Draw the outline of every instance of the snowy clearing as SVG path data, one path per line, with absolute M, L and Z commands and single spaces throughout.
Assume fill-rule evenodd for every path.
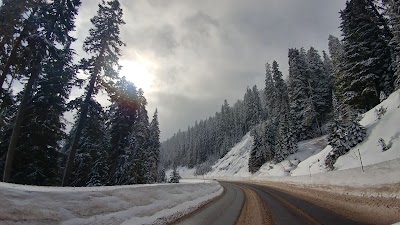
M 218 182 L 212 181 L 208 181 L 182 180 L 182 183 L 178 184 L 134 185 L 127 186 L 75 188 L 73 187 L 41 187 L 3 183 L 0 184 L 0 224 L 57 224 L 68 225 L 101 224 L 107 225 L 118 224 L 165 224 L 193 211 L 210 200 L 222 194 L 223 189 Z

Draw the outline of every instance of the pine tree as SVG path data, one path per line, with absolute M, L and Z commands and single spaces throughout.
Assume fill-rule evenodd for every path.
M 108 163 L 108 155 L 105 147 L 103 146 L 97 151 L 96 151 L 94 155 L 93 166 L 88 176 L 89 178 L 88 183 L 87 181 L 86 186 L 92 187 L 93 186 L 103 186 L 107 184 L 108 180 L 109 168 L 110 170 Z
M 395 87 L 396 90 L 400 88 L 400 9 L 400 2 L 397 0 L 387 0 L 388 8 L 388 12 L 390 19 L 390 24 L 392 27 L 393 37 L 390 42 L 391 47 L 392 45 L 393 53 L 392 59 L 394 66 L 393 64 L 396 79 L 394 83 Z M 388 93 L 385 94 L 388 95 Z
M 287 156 L 296 152 L 297 152 L 297 147 L 296 143 L 294 139 L 289 120 L 290 115 L 287 113 L 280 116 L 279 125 L 276 134 L 275 152 L 275 156 L 274 158 L 276 162 L 280 162 L 284 160 Z
M 246 128 L 247 132 L 249 130 L 260 122 L 262 112 L 261 105 L 261 101 L 260 99 L 258 90 L 256 85 L 254 85 L 252 89 L 248 88 L 244 97 L 245 110 L 246 124 Z
M 276 104 L 275 111 L 276 109 L 275 115 L 279 115 L 283 112 L 289 112 L 289 103 L 288 88 L 283 78 L 282 72 L 279 69 L 279 64 L 275 61 L 273 61 L 272 68 L 272 69 L 274 84 L 276 92 L 275 99 L 276 97 Z
M 138 104 L 139 106 L 137 120 L 135 123 L 133 130 L 132 145 L 130 148 L 133 149 L 133 163 L 131 172 L 131 176 L 133 180 L 132 183 L 144 184 L 149 182 L 151 178 L 150 172 L 149 151 L 149 123 L 148 116 L 146 108 L 147 102 L 143 95 L 143 91 L 139 88 L 138 95 Z
M 346 127 L 347 134 L 347 138 L 349 146 L 352 147 L 356 146 L 359 143 L 363 141 L 366 135 L 366 132 L 364 127 L 359 123 L 360 119 L 361 118 L 355 118 L 357 119 L 353 119 L 350 124 Z
M 124 184 L 120 182 L 126 182 L 130 179 L 128 175 L 130 168 L 126 164 L 130 164 L 133 156 L 130 146 L 130 137 L 133 131 L 134 125 L 137 119 L 137 115 L 139 107 L 138 102 L 138 94 L 135 85 L 131 82 L 127 81 L 125 77 L 123 77 L 117 81 L 115 87 L 111 90 L 109 89 L 111 104 L 109 112 L 109 124 L 108 124 L 110 136 L 110 146 L 109 150 L 110 158 L 110 172 L 111 180 L 117 181 L 119 182 L 114 184 Z M 117 168 L 123 168 L 127 171 L 124 172 Z M 119 175 L 115 174 L 118 170 Z
M 359 122 L 359 118 L 357 118 L 352 120 L 348 126 L 346 127 L 343 126 L 341 121 L 337 120 L 334 120 L 329 129 L 328 142 L 332 146 L 332 150 L 325 160 L 325 164 L 329 169 L 334 170 L 334 164 L 339 157 L 345 154 L 353 147 L 364 140 L 366 134 L 365 129 Z
M 296 142 L 293 131 L 293 124 L 291 118 L 289 103 L 288 88 L 282 77 L 283 77 L 282 73 L 279 70 L 279 65 L 275 60 L 273 63 L 273 74 L 275 86 L 277 93 L 276 92 L 277 111 L 276 113 L 277 117 L 275 123 L 276 127 L 275 138 L 275 154 L 274 159 L 278 162 L 282 161 L 287 156 L 296 152 L 297 148 Z
M 346 8 L 340 12 L 342 21 L 340 26 L 343 33 L 344 55 L 342 79 L 340 87 L 343 94 L 343 103 L 347 104 L 361 111 L 365 111 L 370 109 L 379 103 L 379 94 L 381 90 L 388 94 L 392 93 L 393 87 L 393 72 L 390 67 L 391 53 L 387 42 L 386 31 L 382 28 L 387 24 L 382 24 L 381 18 L 372 2 L 364 0 L 351 0 L 346 3 Z
M 325 160 L 325 164 L 329 169 L 333 170 L 335 166 L 333 166 L 336 161 L 336 159 L 347 152 L 351 148 L 348 143 L 348 141 L 346 135 L 346 131 L 345 127 L 342 126 L 340 121 L 336 120 L 335 119 L 331 125 L 330 125 L 329 129 L 328 142 L 332 147 L 332 151 L 330 152 Z
M 221 113 L 217 115 L 219 115 L 219 125 L 220 133 L 219 137 L 221 145 L 220 149 L 221 155 L 225 155 L 229 150 L 232 144 L 231 141 L 231 135 L 233 127 L 232 117 L 232 113 L 228 103 L 226 99 L 225 99 L 223 104 L 221 107 Z M 202 121 L 201 120 L 200 125 L 202 127 L 204 122 Z M 201 138 L 205 135 L 203 131 L 201 137 Z
M 276 128 L 272 120 L 268 119 L 270 120 L 264 121 L 256 126 L 250 133 L 253 138 L 253 147 L 250 152 L 250 155 L 248 164 L 249 168 L 249 172 L 254 173 L 258 171 L 262 165 L 269 161 L 273 160 L 276 154 L 276 151 L 280 151 L 277 149 L 275 149 L 276 133 Z
M 31 27 L 29 31 L 23 31 L 29 34 L 24 40 L 27 43 L 21 46 L 19 62 L 15 62 L 16 58 L 12 56 L 14 48 L 11 52 L 3 71 L 2 80 L 7 74 L 10 66 L 9 61 L 15 64 L 19 64 L 21 73 L 27 75 L 29 79 L 24 89 L 19 106 L 18 112 L 15 118 L 14 126 L 9 143 L 3 178 L 4 181 L 9 181 L 13 167 L 13 159 L 21 133 L 21 127 L 27 125 L 28 121 L 24 121 L 29 104 L 34 103 L 38 114 L 43 117 L 33 122 L 39 123 L 43 122 L 47 127 L 42 130 L 41 134 L 45 136 L 49 134 L 53 136 L 54 140 L 46 136 L 47 140 L 39 137 L 34 146 L 30 146 L 30 148 L 36 146 L 39 160 L 43 159 L 43 154 L 51 158 L 47 160 L 53 162 L 57 146 L 63 132 L 63 125 L 61 121 L 61 116 L 65 109 L 63 105 L 69 93 L 70 85 L 69 81 L 73 78 L 72 59 L 70 45 L 74 40 L 68 33 L 74 29 L 74 21 L 80 1 L 69 2 L 69 4 L 57 1 L 53 2 L 39 1 L 34 3 L 34 7 L 31 11 L 28 20 Z M 53 171 L 48 168 L 56 168 L 51 166 L 47 167 L 46 163 L 43 163 L 36 170 L 38 177 L 43 176 L 39 174 L 44 171 L 54 174 L 48 177 L 55 177 L 54 173 L 58 173 L 58 171 Z M 43 116 L 43 110 L 49 109 L 50 104 L 51 120 Z M 39 89 L 33 88 L 38 84 Z M 46 143 L 49 139 L 53 143 Z M 20 33 L 21 38 L 25 37 Z
M 0 68 L 1 72 L 0 77 L 0 86 L 1 92 L 4 92 L 3 85 L 8 74 L 14 73 L 18 62 L 18 54 L 23 48 L 22 43 L 27 40 L 28 36 L 37 29 L 38 8 L 44 6 L 44 1 L 11 0 L 4 0 L 0 8 L 0 30 L 2 31 L 0 35 L 0 47 L 2 51 L 0 51 Z
M 43 71 L 37 83 L 37 88 L 28 104 L 29 111 L 25 112 L 22 128 L 19 137 L 19 142 L 16 148 L 16 157 L 18 160 L 14 166 L 14 173 L 19 175 L 12 178 L 13 182 L 19 183 L 39 185 L 60 185 L 59 175 L 60 171 L 58 159 L 60 158 L 59 152 L 60 148 L 60 142 L 66 137 L 64 132 L 65 126 L 62 117 L 64 112 L 67 111 L 66 106 L 66 101 L 70 91 L 72 78 L 75 74 L 75 70 L 72 65 L 72 56 L 69 48 L 59 51 L 60 58 L 47 60 L 43 67 Z
M 158 177 L 157 182 L 160 183 L 166 183 L 167 181 L 166 172 L 165 174 L 165 170 L 163 167 L 158 174 Z
M 63 186 L 68 186 L 78 143 L 86 120 L 90 100 L 92 95 L 97 93 L 102 84 L 107 87 L 111 86 L 110 80 L 116 78 L 117 74 L 114 68 L 119 66 L 118 61 L 120 55 L 120 47 L 125 44 L 119 39 L 120 30 L 120 26 L 124 24 L 122 17 L 122 11 L 121 6 L 118 0 L 114 0 L 106 2 L 102 1 L 99 5 L 99 9 L 96 16 L 91 19 L 91 23 L 95 26 L 89 30 L 90 35 L 87 38 L 84 43 L 84 50 L 93 56 L 89 59 L 82 60 L 81 65 L 82 69 L 89 71 L 90 79 L 88 87 L 86 91 L 86 96 L 81 109 L 80 110 L 80 115 L 71 146 L 69 155 L 63 178 Z
M 179 183 L 179 181 L 181 178 L 178 171 L 177 172 L 177 167 L 175 164 L 173 167 L 173 170 L 170 176 L 170 178 L 169 182 L 172 183 Z
M 266 68 L 265 79 L 265 88 L 264 92 L 266 101 L 266 107 L 267 115 L 269 118 L 273 118 L 276 117 L 276 108 L 279 103 L 276 103 L 276 100 L 277 96 L 275 88 L 274 81 L 272 77 L 272 73 L 270 64 L 266 63 L 265 68 Z
M 320 123 L 326 121 L 329 113 L 330 113 L 332 105 L 331 99 L 332 99 L 331 95 L 332 91 L 331 78 L 329 73 L 327 72 L 323 62 L 317 50 L 312 47 L 307 51 L 307 57 L 310 74 L 309 85 L 311 90 L 310 91 L 311 98 L 317 112 Z
M 71 185 L 76 186 L 92 186 L 105 185 L 108 178 L 108 169 L 106 163 L 107 157 L 107 143 L 105 121 L 106 115 L 101 105 L 92 98 L 89 107 L 87 120 L 83 129 L 82 134 L 77 147 L 77 155 L 74 161 L 74 167 L 72 168 Z M 83 103 L 83 97 L 69 102 L 69 107 L 72 109 L 79 109 Z M 76 115 L 76 121 L 74 126 L 70 133 L 70 137 L 73 135 L 77 126 L 79 115 Z M 72 144 L 70 140 L 65 147 L 66 151 Z M 101 163 L 105 167 L 99 168 L 99 167 Z
M 336 110 L 335 115 L 336 119 L 340 119 L 344 124 L 351 120 L 349 112 L 353 111 L 352 107 L 346 103 L 345 100 L 344 88 L 346 84 L 346 80 L 344 75 L 344 71 L 345 55 L 343 44 L 337 37 L 330 35 L 329 38 L 329 51 L 331 55 L 332 60 L 334 77 L 333 86 L 333 94 L 336 95 L 331 98 L 337 100 L 337 106 L 332 110 Z
M 307 64 L 306 55 L 303 49 L 300 51 L 296 49 L 289 49 L 289 82 L 288 87 L 291 116 L 295 122 L 294 126 L 295 134 L 296 139 L 300 140 L 304 140 L 310 138 L 314 136 L 315 127 L 318 122 L 316 121 L 317 113 L 310 94 L 309 69 Z
M 156 109 L 154 113 L 153 118 L 149 126 L 149 159 L 150 181 L 148 182 L 153 183 L 157 181 L 158 174 L 158 170 L 160 159 L 160 142 L 159 137 L 160 139 L 160 133 L 158 119 L 158 110 Z

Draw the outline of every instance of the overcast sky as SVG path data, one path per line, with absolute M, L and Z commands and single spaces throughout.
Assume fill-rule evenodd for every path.
M 285 77 L 287 73 L 287 50 L 292 47 L 304 47 L 308 48 L 312 45 L 321 51 L 327 49 L 327 39 L 329 34 L 340 35 L 338 27 L 340 22 L 338 12 L 345 7 L 345 0 L 212 0 L 120 0 L 124 10 L 124 19 L 126 23 L 122 28 L 121 38 L 127 45 L 123 50 L 123 55 L 120 62 L 123 66 L 121 74 L 135 82 L 136 86 L 143 88 L 149 104 L 148 108 L 150 119 L 157 106 L 159 113 L 159 118 L 162 141 L 168 138 L 179 129 L 183 130 L 198 120 L 207 118 L 219 110 L 225 98 L 232 105 L 236 100 L 243 97 L 246 87 L 256 85 L 260 88 L 264 88 L 264 63 L 277 60 Z M 81 41 L 85 38 L 91 25 L 89 19 L 96 13 L 99 0 L 84 0 L 77 21 L 77 29 L 75 36 Z M 75 47 L 80 51 L 81 42 L 77 42 Z

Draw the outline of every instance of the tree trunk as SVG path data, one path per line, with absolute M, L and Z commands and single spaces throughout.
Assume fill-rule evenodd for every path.
M 308 79 L 308 83 L 310 91 L 311 97 L 310 95 L 311 103 L 312 107 L 313 105 L 314 110 L 316 113 L 317 115 L 317 112 L 315 111 L 317 111 L 315 106 L 312 100 L 313 98 L 313 93 L 311 84 L 309 80 Z M 315 121 L 317 125 L 318 131 L 319 129 L 320 134 L 322 134 L 322 131 L 321 126 L 318 119 L 318 116 L 315 116 Z
M 15 60 L 18 48 L 21 46 L 22 40 L 25 36 L 28 31 L 27 30 L 27 21 L 35 14 L 37 9 L 34 9 L 28 19 L 26 19 L 23 30 L 22 31 L 15 41 L 15 42 L 8 58 L 3 68 L 2 67 L 2 72 L 0 76 L 0 89 L 2 93 L 2 87 L 6 78 L 10 71 L 10 68 L 14 61 Z
M 11 138 L 8 149 L 3 178 L 3 182 L 9 182 L 12 169 L 13 160 L 18 139 L 25 112 L 33 87 L 33 85 L 36 81 L 38 77 L 38 73 L 36 72 L 31 75 L 27 84 L 25 88 L 24 94 L 20 104 L 15 123 L 12 133 Z
M 75 157 L 78 145 L 79 140 L 86 120 L 90 102 L 91 97 L 94 90 L 95 85 L 98 74 L 100 72 L 100 68 L 99 63 L 96 63 L 96 65 L 90 81 L 88 90 L 83 104 L 81 108 L 81 112 L 75 132 L 73 136 L 72 143 L 70 149 L 70 151 L 65 169 L 62 184 L 62 186 L 69 186 L 70 182 L 70 178 Z
M 22 38 L 20 35 L 16 40 L 16 41 L 13 46 L 13 48 L 5 64 L 1 74 L 0 77 L 0 89 L 3 85 L 5 80 L 7 75 L 8 75 L 10 71 L 10 67 L 12 63 L 15 59 L 17 51 L 21 43 L 22 39 Z

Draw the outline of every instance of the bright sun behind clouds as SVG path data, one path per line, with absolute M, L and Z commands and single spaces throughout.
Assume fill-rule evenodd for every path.
M 153 66 L 152 62 L 141 57 L 137 57 L 137 59 L 129 60 L 122 60 L 121 59 L 120 64 L 122 67 L 120 73 L 121 76 L 125 76 L 128 80 L 133 82 L 138 89 L 142 88 L 146 94 L 147 91 L 148 93 L 151 88 L 153 81 L 154 76 L 153 75 L 151 71 Z

